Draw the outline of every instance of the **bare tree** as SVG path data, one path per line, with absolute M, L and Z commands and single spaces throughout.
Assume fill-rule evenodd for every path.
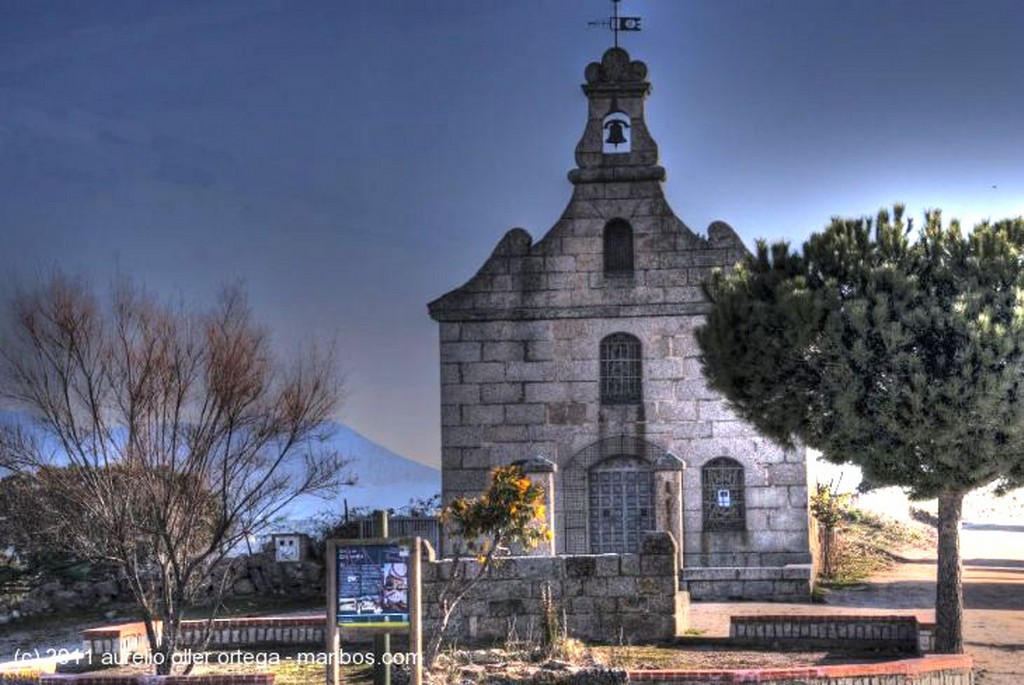
M 34 477 L 48 494 L 37 521 L 81 557 L 115 564 L 130 588 L 145 623 L 157 673 L 170 674 L 185 612 L 215 586 L 213 601 L 218 604 L 226 582 L 215 583 L 214 573 L 231 553 L 300 495 L 324 492 L 340 485 L 344 460 L 325 447 L 328 424 L 340 396 L 332 356 L 312 351 L 288 366 L 274 362 L 266 331 L 254 323 L 241 290 L 227 288 L 211 311 L 196 314 L 166 305 L 132 285 L 115 286 L 108 306 L 103 306 L 87 286 L 57 275 L 40 288 L 14 295 L 0 352 L 0 393 L 31 421 L 0 430 L 0 466 Z

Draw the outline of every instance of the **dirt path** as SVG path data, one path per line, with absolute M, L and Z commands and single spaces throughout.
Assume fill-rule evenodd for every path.
M 967 651 L 975 658 L 977 666 L 976 685 L 1021 685 L 1024 681 L 1024 532 L 1017 530 L 985 530 L 969 529 L 962 531 L 962 552 L 964 560 L 965 634 Z M 829 592 L 825 605 L 753 603 L 694 603 L 691 608 L 691 627 L 706 630 L 708 635 L 728 635 L 728 615 L 778 613 L 807 614 L 826 613 L 892 613 L 917 615 L 921 621 L 934 621 L 935 563 L 934 552 L 917 550 L 905 552 L 906 561 L 895 565 L 891 570 L 872 577 L 863 584 Z
M 1004 529 L 967 529 L 962 531 L 962 553 L 964 561 L 965 647 L 977 662 L 977 685 L 1019 685 L 1024 682 L 1024 533 L 1017 527 Z M 872 606 L 884 606 L 903 609 L 926 610 L 928 616 L 933 617 L 936 566 L 933 552 L 907 552 L 907 562 L 898 564 L 891 570 L 871 578 L 864 588 L 831 593 L 828 598 L 828 604 Z

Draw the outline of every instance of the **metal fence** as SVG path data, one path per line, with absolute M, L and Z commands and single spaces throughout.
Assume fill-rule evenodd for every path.
M 438 517 L 390 516 L 388 520 L 388 535 L 393 538 L 410 537 L 418 536 L 430 542 L 434 549 L 440 553 L 440 523 Z M 359 519 L 359 538 L 373 538 L 373 522 L 372 517 Z

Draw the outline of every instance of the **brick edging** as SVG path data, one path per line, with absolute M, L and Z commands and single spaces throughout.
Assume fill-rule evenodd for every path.
M 248 674 L 211 674 L 191 676 L 176 675 L 162 676 L 135 674 L 118 675 L 85 673 L 83 674 L 50 674 L 41 676 L 40 681 L 43 685 L 204 685 L 274 685 L 275 675 L 270 673 Z
M 973 668 L 973 658 L 968 655 L 934 655 L 919 658 L 860 664 L 847 664 L 790 668 L 715 670 L 678 670 L 668 669 L 627 671 L 629 682 L 648 682 L 675 681 L 683 678 L 718 683 L 752 683 L 777 680 L 782 681 L 811 678 L 865 677 L 879 675 L 919 675 L 942 670 L 969 670 Z
M 236 629 L 254 627 L 302 627 L 314 624 L 326 623 L 326 614 L 313 614 L 305 616 L 273 617 L 215 618 L 212 627 L 219 629 Z M 86 639 L 119 638 L 124 632 L 131 632 L 144 631 L 144 625 L 140 620 L 121 624 L 95 627 L 80 631 L 80 635 Z M 207 619 L 189 619 L 181 621 L 181 625 L 183 629 L 202 627 L 207 623 Z
M 841 622 L 870 621 L 884 622 L 889 621 L 916 621 L 920 623 L 914 614 L 752 614 L 748 615 L 740 614 L 730 615 L 730 621 L 737 620 L 748 622 L 806 622 L 837 621 Z

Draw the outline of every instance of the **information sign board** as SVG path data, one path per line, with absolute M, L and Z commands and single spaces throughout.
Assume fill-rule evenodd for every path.
M 408 628 L 410 619 L 409 575 L 410 545 L 394 542 L 361 544 L 345 544 L 336 546 L 336 625 L 349 628 L 372 627 L 392 627 L 396 629 Z

